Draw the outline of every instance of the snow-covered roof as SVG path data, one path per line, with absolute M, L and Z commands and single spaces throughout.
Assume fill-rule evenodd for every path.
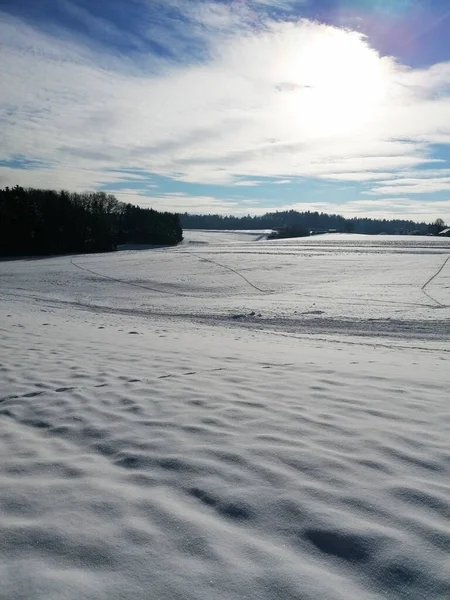
M 443 230 L 438 234 L 441 235 L 450 235 L 450 228 L 447 228 Z

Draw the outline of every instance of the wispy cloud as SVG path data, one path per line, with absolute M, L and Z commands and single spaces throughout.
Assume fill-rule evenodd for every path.
M 253 203 L 235 199 L 223 200 L 210 196 L 198 196 L 179 193 L 174 193 L 158 195 L 153 195 L 146 193 L 141 193 L 132 188 L 128 189 L 123 189 L 115 194 L 118 199 L 123 202 L 127 202 L 145 207 L 151 207 L 158 210 L 168 210 L 180 213 L 186 212 L 200 214 L 245 215 L 250 211 L 263 213 L 267 210 L 259 207 L 255 207 Z
M 276 8 L 286 10 L 291 10 L 296 7 L 309 4 L 310 0 L 251 0 L 251 4 L 258 6 L 265 6 L 271 8 Z
M 438 177 L 434 178 L 402 178 L 389 182 L 383 182 L 378 186 L 371 189 L 370 194 L 375 195 L 398 195 L 425 194 L 450 191 L 450 177 Z
M 235 183 L 232 185 L 239 187 L 257 187 L 264 183 L 264 181 L 262 180 L 244 180 L 242 181 L 233 182 Z

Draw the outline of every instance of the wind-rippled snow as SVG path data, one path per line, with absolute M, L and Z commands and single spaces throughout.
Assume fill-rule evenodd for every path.
M 0 262 L 0 450 L 0 598 L 10 599 L 301 600 L 448 599 L 450 587 L 450 241 L 433 238 L 328 235 L 296 240 L 264 240 L 265 232 L 198 232 L 188 232 L 180 247 L 125 251 L 105 254 Z

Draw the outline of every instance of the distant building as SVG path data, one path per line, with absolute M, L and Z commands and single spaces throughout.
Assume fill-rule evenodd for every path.
M 311 229 L 310 231 L 310 235 L 316 235 L 328 233 L 329 232 L 325 229 Z
M 450 237 L 450 228 L 447 228 L 443 230 L 438 234 L 441 235 L 439 236 Z

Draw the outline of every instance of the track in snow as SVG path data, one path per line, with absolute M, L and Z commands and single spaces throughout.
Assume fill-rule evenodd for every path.
M 421 288 L 421 291 L 430 299 L 437 304 L 439 308 L 446 308 L 448 305 L 443 304 L 428 293 L 426 289 L 440 274 L 448 263 L 450 259 L 450 254 L 441 266 L 427 281 Z
M 249 285 L 256 290 L 260 292 L 265 294 L 272 293 L 272 290 L 266 290 L 261 288 L 254 284 L 240 272 L 228 266 L 211 259 L 206 258 L 193 252 L 188 252 L 186 253 L 194 256 L 199 259 L 210 263 L 230 271 L 240 277 Z
M 167 294 L 175 296 L 183 296 L 188 297 L 188 295 L 180 292 L 176 292 L 164 290 L 144 285 L 131 282 L 117 278 L 101 273 L 97 272 L 93 270 L 75 263 L 72 259 L 70 263 L 77 268 L 81 270 L 106 279 L 122 284 L 129 286 L 134 287 L 156 292 L 162 294 Z

